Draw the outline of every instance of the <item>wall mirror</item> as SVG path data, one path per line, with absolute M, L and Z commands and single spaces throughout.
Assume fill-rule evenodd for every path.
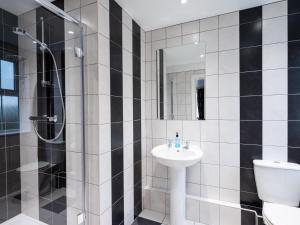
M 205 120 L 205 43 L 196 43 L 195 44 L 175 47 L 156 50 L 156 66 L 157 114 L 157 118 L 163 120 Z

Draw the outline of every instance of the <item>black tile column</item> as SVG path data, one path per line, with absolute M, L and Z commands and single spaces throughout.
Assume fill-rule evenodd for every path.
M 132 53 L 133 59 L 133 129 L 134 151 L 134 210 L 134 217 L 138 216 L 142 210 L 142 172 L 141 149 L 141 30 L 138 24 L 134 21 L 132 21 L 132 37 L 133 55 Z
M 262 7 L 256 7 L 240 11 L 240 202 L 243 207 L 260 211 L 262 204 L 258 197 L 255 182 L 253 166 L 253 159 L 262 159 Z M 254 215 L 242 211 L 242 225 L 254 225 Z
M 288 161 L 291 162 L 300 163 L 300 99 L 300 29 L 299 31 L 300 23 L 300 5 L 299 1 L 295 0 L 288 0 Z
M 109 18 L 110 22 L 110 78 L 111 112 L 111 165 L 112 187 L 112 225 L 119 225 L 124 223 L 124 180 L 123 157 L 123 77 L 122 41 L 122 9 L 114 0 L 110 0 L 110 14 Z

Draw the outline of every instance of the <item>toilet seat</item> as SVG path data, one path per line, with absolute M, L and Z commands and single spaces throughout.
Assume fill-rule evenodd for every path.
M 268 225 L 299 225 L 300 217 L 300 208 L 292 207 L 278 204 L 270 203 L 264 203 L 263 210 L 263 214 L 264 222 Z

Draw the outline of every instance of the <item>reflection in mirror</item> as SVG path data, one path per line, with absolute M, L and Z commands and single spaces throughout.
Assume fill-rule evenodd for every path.
M 205 120 L 205 45 L 201 43 L 194 43 L 196 44 L 177 47 L 162 49 L 157 50 L 156 54 L 157 76 L 157 118 L 169 120 Z

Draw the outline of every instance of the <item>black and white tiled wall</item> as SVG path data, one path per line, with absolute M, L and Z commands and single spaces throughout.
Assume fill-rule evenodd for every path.
M 159 212 L 163 214 L 168 214 L 168 195 L 162 191 L 168 188 L 168 172 L 166 168 L 157 163 L 151 155 L 152 146 L 164 143 L 178 131 L 182 138 L 200 145 L 204 153 L 202 162 L 187 170 L 187 191 L 193 198 L 187 198 L 187 219 L 206 224 L 213 224 L 252 225 L 254 218 L 253 213 L 246 213 L 239 210 L 233 210 L 223 205 L 215 204 L 211 202 L 199 201 L 199 197 L 229 202 L 261 212 L 262 203 L 258 197 L 255 183 L 252 160 L 257 159 L 264 159 L 296 162 L 300 161 L 299 140 L 299 84 L 298 73 L 300 54 L 299 46 L 300 34 L 297 28 L 300 22 L 300 3 L 296 0 L 289 0 L 274 3 L 214 17 L 199 20 L 146 32 L 146 72 L 145 97 L 147 156 L 146 167 L 147 187 L 143 203 L 145 208 Z M 206 121 L 162 121 L 156 119 L 156 79 L 155 54 L 157 49 L 200 42 L 206 42 Z

